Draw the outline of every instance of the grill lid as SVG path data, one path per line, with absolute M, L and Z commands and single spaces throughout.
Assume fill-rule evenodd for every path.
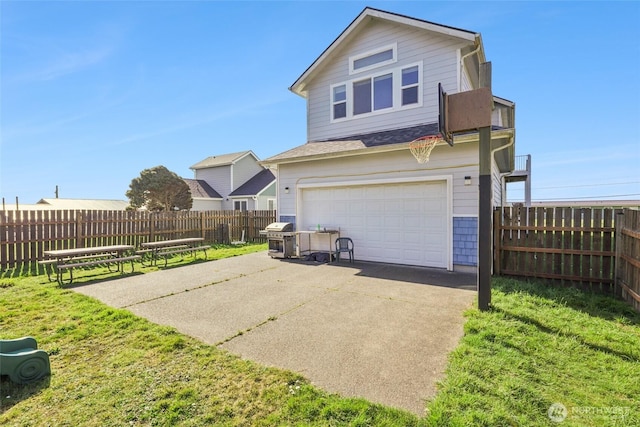
M 265 229 L 265 231 L 270 232 L 289 232 L 293 231 L 293 223 L 285 222 L 276 222 L 269 224 Z

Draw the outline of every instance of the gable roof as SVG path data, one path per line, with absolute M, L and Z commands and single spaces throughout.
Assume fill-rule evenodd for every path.
M 30 205 L 38 208 L 36 209 L 48 209 L 55 210 L 59 209 L 80 210 L 126 210 L 129 205 L 128 201 L 121 200 L 89 199 L 76 199 L 54 198 L 43 198 L 38 201 L 36 205 Z
M 228 195 L 231 197 L 236 196 L 252 196 L 257 195 L 261 192 L 268 186 L 273 183 L 276 179 L 272 172 L 268 169 L 263 169 L 263 170 L 250 179 Z
M 474 42 L 476 46 L 480 48 L 479 54 L 484 60 L 484 54 L 480 34 L 472 31 L 457 28 L 403 15 L 369 7 L 365 7 L 364 9 L 349 25 L 322 53 L 303 73 L 291 86 L 289 90 L 301 96 L 305 97 L 305 83 L 332 55 L 339 45 L 352 37 L 360 26 L 373 19 L 379 19 L 403 24 L 444 35 L 462 39 L 470 42 Z
M 184 182 L 188 185 L 192 196 L 192 198 L 207 198 L 222 199 L 222 196 L 207 183 L 206 181 L 202 180 L 191 179 L 183 178 Z
M 260 161 L 259 160 L 256 155 L 250 150 L 246 151 L 213 156 L 208 157 L 201 161 L 191 166 L 190 169 L 194 170 L 215 167 L 230 165 L 234 164 L 246 156 L 250 155 L 253 156 L 256 161 Z

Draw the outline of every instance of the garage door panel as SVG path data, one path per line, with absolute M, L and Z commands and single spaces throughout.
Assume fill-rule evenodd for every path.
M 350 237 L 354 240 L 356 259 L 372 261 L 440 267 L 447 267 L 448 254 L 447 197 L 446 185 L 445 181 L 349 186 L 333 188 L 305 188 L 302 193 L 302 215 L 304 223 L 334 225 L 340 227 L 341 235 Z

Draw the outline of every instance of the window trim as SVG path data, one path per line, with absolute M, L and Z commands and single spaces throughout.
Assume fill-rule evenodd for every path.
M 423 103 L 423 89 L 424 85 L 423 66 L 423 61 L 419 61 L 413 63 L 405 64 L 389 69 L 377 70 L 375 73 L 354 77 L 348 80 L 333 84 L 329 86 L 330 96 L 330 123 L 337 123 L 393 112 L 414 108 L 422 107 Z M 392 106 L 376 110 L 374 110 L 372 104 L 372 111 L 367 113 L 353 114 L 354 101 L 353 84 L 364 80 L 371 79 L 372 85 L 375 78 L 392 73 Z M 334 118 L 334 111 L 333 92 L 334 88 L 345 85 L 346 93 L 346 116 L 341 118 Z M 402 86 L 402 70 L 414 67 L 418 66 L 418 83 L 412 85 Z M 418 86 L 418 102 L 406 105 L 402 105 L 402 92 L 403 88 L 414 86 Z
M 340 120 L 345 119 L 348 114 L 348 110 L 346 112 L 348 95 L 347 90 L 347 83 L 341 83 L 339 84 L 331 85 L 330 89 L 331 109 L 331 113 L 332 119 L 335 115 L 335 109 L 336 105 L 341 104 L 345 104 L 345 117 L 341 117 L 334 120 Z M 344 85 L 345 89 L 345 100 L 335 101 L 335 88 L 339 87 Z
M 233 203 L 234 209 L 232 210 L 248 211 L 249 209 L 249 199 L 247 198 L 239 198 L 237 199 L 233 199 Z M 242 209 L 242 205 L 243 201 L 245 203 L 246 209 L 244 210 Z M 236 209 L 236 203 L 240 203 L 240 209 Z
M 376 68 L 395 63 L 397 62 L 397 42 L 389 45 L 384 46 L 374 49 L 368 51 L 357 55 L 349 56 L 349 74 L 351 75 L 371 70 Z M 356 61 L 376 54 L 381 53 L 388 50 L 392 50 L 392 58 L 388 60 L 383 61 L 360 68 L 356 69 L 353 67 Z

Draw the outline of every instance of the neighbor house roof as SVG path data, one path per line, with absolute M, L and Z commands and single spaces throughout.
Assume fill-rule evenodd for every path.
M 84 199 L 43 198 L 37 202 L 38 209 L 59 210 L 126 210 L 129 205 L 129 201 L 119 200 Z
M 322 53 L 289 88 L 293 92 L 304 97 L 306 82 L 313 74 L 323 66 L 341 44 L 352 37 L 360 26 L 366 25 L 370 20 L 379 19 L 403 24 L 444 35 L 454 37 L 474 43 L 479 49 L 480 57 L 484 63 L 484 55 L 480 33 L 435 23 L 395 13 L 385 11 L 369 7 L 366 7 L 350 24 Z
M 190 179 L 182 178 L 189 187 L 193 199 L 194 198 L 207 198 L 222 199 L 222 196 L 205 181 L 203 180 Z
M 261 192 L 268 186 L 273 183 L 276 179 L 273 173 L 268 169 L 264 169 L 239 187 L 228 195 L 231 197 L 238 196 L 250 196 L 257 195 Z
M 405 128 L 355 135 L 333 139 L 309 142 L 264 160 L 264 164 L 280 163 L 280 161 L 337 154 L 346 154 L 350 152 L 359 151 L 368 148 L 401 143 L 407 143 L 419 137 L 430 135 L 434 135 L 438 133 L 438 123 L 429 124 L 416 126 Z
M 239 152 L 213 156 L 208 157 L 201 161 L 191 166 L 190 169 L 194 170 L 215 167 L 229 165 L 233 164 L 237 162 L 246 156 L 249 155 L 253 156 L 258 162 L 259 160 L 257 157 L 251 150 Z

